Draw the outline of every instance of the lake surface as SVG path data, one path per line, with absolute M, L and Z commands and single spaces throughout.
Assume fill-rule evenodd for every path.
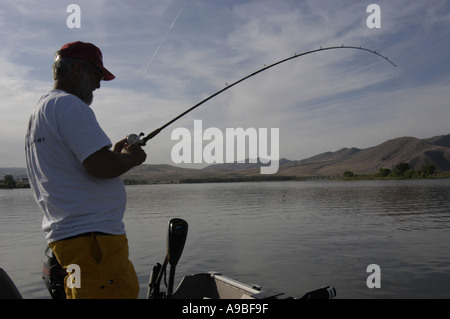
M 226 276 L 248 283 L 258 284 L 265 288 L 283 291 L 289 296 L 300 297 L 306 292 L 327 285 L 336 286 L 338 298 L 450 298 L 450 179 L 436 180 L 338 181 L 277 182 L 127 186 L 128 208 L 125 219 L 130 248 L 130 257 L 137 271 L 141 287 L 140 298 L 145 298 L 150 268 L 157 262 L 162 263 L 165 255 L 167 227 L 170 218 L 179 217 L 189 222 L 189 232 L 184 252 L 177 267 L 176 286 L 183 275 L 201 272 L 217 271 Z M 41 278 L 42 262 L 45 243 L 40 226 L 42 217 L 29 189 L 0 190 L 0 264 L 14 280 L 24 298 L 50 298 Z M 372 274 L 366 270 L 371 263 L 380 266 L 380 288 L 367 288 L 366 280 Z

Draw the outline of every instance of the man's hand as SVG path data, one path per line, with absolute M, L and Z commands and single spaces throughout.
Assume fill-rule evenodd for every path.
M 102 178 L 109 178 L 118 177 L 133 167 L 141 164 L 145 161 L 147 156 L 143 149 L 137 144 L 128 144 L 125 138 L 115 144 L 112 151 L 105 148 L 94 153 L 83 162 L 83 165 L 90 175 Z
M 142 164 L 145 161 L 147 156 L 143 149 L 142 149 L 140 145 L 136 144 L 129 144 L 125 143 L 124 146 L 121 151 L 121 154 L 126 154 L 133 157 L 135 161 L 135 166 Z
M 128 145 L 127 140 L 126 138 L 121 140 L 114 145 L 113 151 L 117 153 L 128 154 L 126 155 L 132 156 L 135 160 L 135 166 L 142 164 L 146 159 L 147 156 L 143 149 L 142 149 L 140 145 L 136 144 L 129 144 Z
M 127 143 L 127 139 L 125 138 L 117 142 L 114 146 L 113 151 L 117 153 L 121 153 L 122 149 L 127 145 L 128 145 Z

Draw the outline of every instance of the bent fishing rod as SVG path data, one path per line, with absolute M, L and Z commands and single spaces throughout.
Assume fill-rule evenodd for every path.
M 230 84 L 196 104 L 171 120 L 165 124 L 144 137 L 145 133 L 135 134 L 131 134 L 127 136 L 127 140 L 128 144 L 135 143 L 145 147 L 147 141 L 151 139 L 161 132 L 165 128 L 206 102 L 241 82 L 250 78 L 275 66 L 293 59 L 310 54 L 322 51 L 338 49 L 353 49 L 366 51 L 375 54 L 384 59 L 395 67 L 397 66 L 388 57 L 384 56 L 376 51 L 358 46 L 346 46 L 343 45 L 339 46 L 335 46 L 316 49 L 298 54 L 297 53 L 292 56 L 279 61 L 264 67 Z

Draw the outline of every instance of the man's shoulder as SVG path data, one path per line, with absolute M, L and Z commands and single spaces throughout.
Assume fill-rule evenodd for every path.
M 62 100 L 69 103 L 83 105 L 84 105 L 88 106 L 80 99 L 77 96 L 62 90 L 55 89 L 51 91 L 45 96 L 45 98 L 51 100 Z
M 66 92 L 61 90 L 53 90 L 42 96 L 37 107 L 42 109 L 45 113 L 50 112 L 55 112 L 58 114 L 63 114 L 69 112 L 75 111 L 77 113 L 81 112 L 83 113 L 87 111 L 90 113 L 90 107 L 75 95 Z

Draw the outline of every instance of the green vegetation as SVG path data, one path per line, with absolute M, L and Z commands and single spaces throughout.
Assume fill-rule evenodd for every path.
M 216 177 L 194 178 L 187 178 L 178 180 L 164 181 L 150 181 L 143 179 L 123 179 L 124 185 L 137 185 L 160 184 L 187 183 L 218 183 L 241 182 L 277 181 L 331 179 L 357 180 L 380 179 L 410 179 L 433 178 L 450 178 L 450 172 L 438 172 L 436 166 L 432 164 L 425 164 L 419 169 L 411 169 L 408 163 L 401 162 L 391 169 L 385 168 L 380 168 L 378 173 L 361 175 L 355 174 L 349 170 L 343 172 L 342 178 L 335 176 L 317 176 L 303 177 L 276 175 L 234 176 L 236 177 Z M 29 188 L 30 186 L 27 180 L 22 180 L 16 181 L 13 176 L 8 174 L 3 177 L 0 181 L 0 189 Z
M 415 170 L 410 168 L 408 163 L 403 162 L 396 165 L 392 170 L 387 168 L 380 168 L 377 174 L 357 175 L 350 171 L 345 171 L 343 174 L 343 179 L 347 180 L 364 179 L 409 179 L 432 178 L 446 178 L 450 177 L 450 173 L 446 173 L 438 172 L 436 166 L 433 164 L 427 164 L 423 165 L 420 169 Z
M 267 181 L 279 181 L 294 180 L 297 178 L 294 176 L 290 176 L 268 175 L 257 175 L 255 176 L 242 176 L 227 178 L 212 177 L 210 178 L 194 178 L 182 179 L 178 182 L 183 183 L 216 183 L 237 182 L 244 182 Z
M 143 185 L 150 184 L 147 181 L 143 180 L 128 179 L 124 179 L 123 181 L 124 185 Z
M 125 179 L 123 181 L 125 185 L 138 185 L 161 184 L 170 184 L 179 183 L 183 184 L 198 183 L 219 183 L 242 182 L 246 182 L 269 181 L 278 181 L 295 180 L 299 179 L 295 176 L 264 175 L 258 175 L 256 176 L 247 176 L 225 177 L 215 177 L 193 178 L 189 178 L 181 179 L 178 181 L 156 181 L 150 182 L 145 180 Z
M 3 180 L 0 180 L 0 189 L 5 189 L 24 188 L 28 188 L 30 187 L 28 182 L 16 181 L 13 176 L 8 174 L 3 177 Z
M 348 171 L 344 171 L 343 176 L 345 178 L 350 178 L 354 177 L 354 173 L 353 172 L 346 170 Z

